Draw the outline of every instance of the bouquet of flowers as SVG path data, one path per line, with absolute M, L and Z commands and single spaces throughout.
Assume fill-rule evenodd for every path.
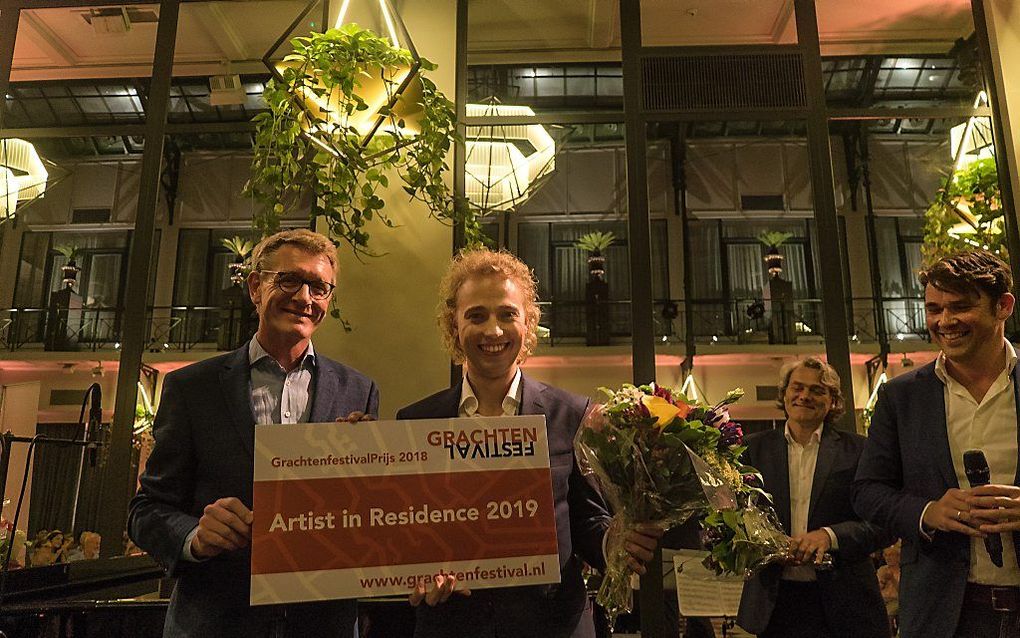
M 602 389 L 608 400 L 591 411 L 575 437 L 575 448 L 582 471 L 595 476 L 615 514 L 611 526 L 615 528 L 607 548 L 607 570 L 596 601 L 608 611 L 611 619 L 632 608 L 632 590 L 623 539 L 627 531 L 641 525 L 656 525 L 665 529 L 680 524 L 692 516 L 704 516 L 703 526 L 711 554 L 705 562 L 720 573 L 725 571 L 748 576 L 752 570 L 785 556 L 788 539 L 778 524 L 767 494 L 760 489 L 760 473 L 739 461 L 744 449 L 741 425 L 730 419 L 728 407 L 743 397 L 743 390 L 735 389 L 716 405 L 711 406 L 691 401 L 669 389 L 652 384 L 641 386 L 626 385 L 618 390 Z

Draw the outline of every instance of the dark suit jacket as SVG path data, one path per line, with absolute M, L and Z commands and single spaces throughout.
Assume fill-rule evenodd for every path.
M 858 434 L 838 430 L 828 424 L 823 430 L 813 479 L 808 518 L 808 531 L 829 526 L 837 536 L 838 550 L 833 551 L 834 567 L 830 570 L 820 570 L 817 574 L 827 623 L 835 636 L 884 638 L 889 635 L 888 621 L 870 554 L 891 542 L 889 535 L 858 517 L 852 507 L 851 488 L 858 461 L 866 439 Z M 791 534 L 791 510 L 787 442 L 782 428 L 747 437 L 747 462 L 762 472 L 765 490 L 772 494 L 777 515 L 786 533 Z M 764 632 L 773 613 L 782 567 L 774 564 L 745 583 L 738 619 L 739 626 L 755 634 Z
M 951 456 L 946 422 L 944 386 L 934 372 L 934 362 L 889 381 L 880 388 L 865 450 L 861 458 L 854 485 L 854 506 L 864 518 L 887 528 L 902 539 L 899 610 L 900 634 L 903 638 L 952 638 L 959 620 L 970 564 L 970 538 L 958 533 L 936 532 L 930 542 L 920 535 L 919 522 L 927 502 L 938 500 L 949 488 L 960 488 Z M 1017 373 L 1015 368 L 1012 374 L 1015 400 L 1020 407 Z M 1014 534 L 1014 541 L 1020 541 L 1020 534 Z M 1019 471 L 1014 484 L 1020 485 Z
M 581 559 L 601 570 L 605 565 L 601 544 L 610 517 L 602 496 L 580 472 L 573 451 L 573 439 L 587 408 L 587 399 L 523 377 L 520 415 L 545 415 L 549 447 L 561 576 L 560 584 L 474 591 L 470 597 L 455 595 L 446 603 L 431 608 L 424 604 L 418 607 L 415 638 L 499 637 L 588 638 L 595 636 L 585 588 L 581 576 Z M 454 418 L 458 416 L 462 385 L 458 384 L 398 411 L 397 419 Z
M 165 637 L 258 636 L 286 613 L 287 635 L 321 635 L 352 636 L 356 610 L 354 601 L 249 608 L 250 550 L 231 552 L 197 563 L 180 559 L 185 538 L 197 524 L 205 506 L 223 497 L 238 497 L 247 507 L 252 508 L 254 427 L 255 423 L 251 399 L 248 344 L 236 351 L 197 363 L 167 375 L 154 425 L 155 445 L 140 481 L 140 490 L 131 502 L 128 525 L 131 538 L 177 578 L 166 619 Z M 378 410 L 378 390 L 370 378 L 317 354 L 310 422 L 328 422 L 357 410 L 375 415 Z

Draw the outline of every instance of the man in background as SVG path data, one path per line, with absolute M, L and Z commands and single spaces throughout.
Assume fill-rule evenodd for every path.
M 788 417 L 784 428 L 755 434 L 746 438 L 746 461 L 761 472 L 765 490 L 773 496 L 775 508 L 784 531 L 791 536 L 788 564 L 772 565 L 745 582 L 737 623 L 745 629 L 764 638 L 885 638 L 890 635 L 888 621 L 870 554 L 886 544 L 886 534 L 857 516 L 852 507 L 851 485 L 865 440 L 861 435 L 836 429 L 831 423 L 844 413 L 839 374 L 829 365 L 813 356 L 786 364 L 781 370 L 778 403 Z M 834 565 L 829 569 L 819 568 L 826 554 L 830 554 Z

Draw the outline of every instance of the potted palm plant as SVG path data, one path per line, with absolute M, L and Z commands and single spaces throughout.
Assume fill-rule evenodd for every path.
M 763 231 L 757 238 L 760 243 L 766 248 L 766 254 L 764 259 L 768 272 L 771 277 L 777 277 L 782 273 L 782 269 L 784 257 L 779 251 L 779 247 L 792 237 L 792 233 L 779 231 Z
M 62 281 L 62 288 L 72 289 L 76 282 L 77 275 L 81 269 L 77 264 L 76 260 L 80 253 L 80 248 L 74 244 L 64 244 L 54 246 L 54 250 L 66 258 L 66 263 L 61 267 Z
M 242 286 L 250 270 L 250 264 L 247 263 L 248 257 L 252 251 L 255 245 L 253 241 L 249 239 L 245 239 L 239 236 L 221 239 L 221 245 L 228 249 L 231 253 L 235 255 L 236 260 L 228 265 L 230 276 L 230 281 L 237 286 Z
M 590 346 L 609 345 L 611 335 L 608 300 L 608 283 L 605 277 L 605 257 L 603 253 L 615 242 L 615 235 L 611 232 L 592 232 L 581 236 L 574 245 L 588 253 L 588 261 L 589 274 L 585 289 L 586 313 L 586 344 Z
M 587 261 L 589 268 L 589 280 L 597 279 L 604 280 L 605 276 L 605 259 L 603 252 L 609 248 L 616 239 L 614 233 L 610 232 L 592 232 L 581 236 L 574 244 L 576 247 L 589 253 Z

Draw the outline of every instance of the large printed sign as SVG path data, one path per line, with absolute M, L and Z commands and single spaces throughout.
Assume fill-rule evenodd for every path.
M 250 604 L 255 605 L 410 593 L 417 583 L 441 573 L 454 575 L 469 589 L 559 582 L 559 564 L 545 420 L 542 416 L 256 426 Z

